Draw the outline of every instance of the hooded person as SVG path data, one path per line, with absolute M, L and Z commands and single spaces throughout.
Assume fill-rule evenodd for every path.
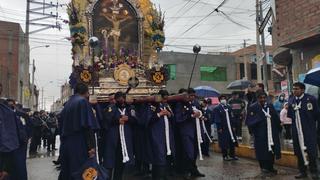
M 278 98 L 274 103 L 273 105 L 278 114 L 280 114 L 280 113 L 283 108 L 285 101 L 286 103 L 285 94 L 281 93 L 283 94 L 280 94 Z
M 78 82 L 74 90 L 74 95 L 70 97 L 69 101 L 65 104 L 63 109 L 61 113 L 60 123 L 61 139 L 60 151 L 61 161 L 61 170 L 59 176 L 59 180 L 73 180 L 73 174 L 79 171 L 89 158 L 95 158 L 96 141 L 94 131 L 99 129 L 99 124 L 95 117 L 92 106 L 90 104 L 88 99 L 89 97 L 89 91 L 87 85 Z

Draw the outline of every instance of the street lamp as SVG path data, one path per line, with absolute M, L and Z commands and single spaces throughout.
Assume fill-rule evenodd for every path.
M 39 48 L 43 48 L 41 47 L 47 48 L 51 46 L 49 45 L 40 45 L 42 46 L 37 46 L 30 48 L 29 54 L 32 50 Z
M 31 109 L 34 110 L 34 81 L 35 65 L 35 61 L 33 58 L 32 71 L 32 78 L 31 93 Z M 40 45 L 42 46 L 37 46 L 30 48 L 29 54 L 30 54 L 32 50 L 39 48 L 47 48 L 51 46 L 49 45 Z M 30 58 L 30 55 L 29 56 Z
M 191 74 L 188 86 L 189 89 L 191 84 L 191 83 L 194 71 L 194 70 L 196 63 L 198 55 L 201 50 L 201 46 L 198 44 L 197 44 L 193 46 L 193 51 L 195 54 L 196 55 L 195 58 Z

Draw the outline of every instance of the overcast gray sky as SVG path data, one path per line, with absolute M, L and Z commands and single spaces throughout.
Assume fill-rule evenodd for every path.
M 225 51 L 232 51 L 238 49 L 243 46 L 243 42 L 246 38 L 248 45 L 255 43 L 255 0 L 228 0 L 226 4 L 219 9 L 222 11 L 242 26 L 237 25 L 229 20 L 220 13 L 214 13 L 192 29 L 191 27 L 217 7 L 223 0 L 152 0 L 156 5 L 160 5 L 161 9 L 166 12 L 166 21 L 165 32 L 167 37 L 165 51 L 171 50 L 175 51 L 192 52 L 192 46 L 197 43 L 204 46 L 202 53 Z M 35 77 L 38 87 L 44 87 L 44 95 L 47 107 L 51 105 L 54 97 L 56 100 L 60 95 L 60 85 L 67 81 L 71 70 L 72 59 L 71 58 L 71 45 L 65 38 L 69 36 L 69 32 L 68 25 L 64 24 L 61 31 L 54 29 L 43 31 L 30 36 L 30 47 L 49 44 L 50 48 L 41 48 L 32 50 L 31 55 L 31 59 L 35 59 L 37 68 Z M 0 0 L 0 20 L 12 21 L 20 23 L 23 29 L 25 29 L 26 0 Z M 66 10 L 65 6 L 61 6 L 58 11 L 61 18 L 67 19 Z M 61 5 L 67 3 L 71 0 L 58 0 Z M 45 23 L 51 22 L 54 23 L 54 20 L 44 20 Z M 270 42 L 271 37 L 267 34 L 267 42 Z M 56 2 L 56 0 L 45 0 L 48 2 Z M 55 11 L 53 9 L 46 12 Z

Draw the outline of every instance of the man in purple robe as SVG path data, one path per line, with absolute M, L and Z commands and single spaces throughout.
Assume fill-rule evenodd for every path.
M 88 101 L 89 93 L 87 85 L 80 83 L 75 86 L 74 94 L 65 105 L 61 113 L 60 125 L 61 137 L 60 154 L 61 158 L 61 171 L 59 176 L 59 180 L 73 180 L 72 174 L 76 173 L 81 168 L 88 158 L 93 158 L 95 155 L 96 140 L 95 139 L 94 130 L 98 129 L 99 125 L 95 117 L 92 107 Z

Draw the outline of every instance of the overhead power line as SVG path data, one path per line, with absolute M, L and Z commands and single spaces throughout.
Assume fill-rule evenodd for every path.
M 185 31 L 181 34 L 181 36 L 185 34 L 191 30 L 199 24 L 205 20 L 215 12 L 218 12 L 220 7 L 221 7 L 225 4 L 227 0 L 223 0 L 223 2 L 221 4 L 216 7 L 218 8 L 216 8 L 207 15 L 201 19 Z

